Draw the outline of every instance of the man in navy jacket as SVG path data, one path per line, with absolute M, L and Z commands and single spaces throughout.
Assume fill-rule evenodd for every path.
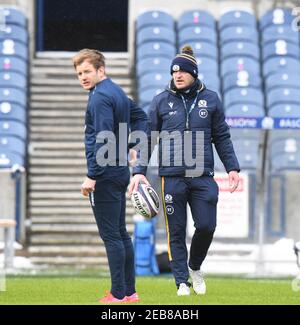
M 97 224 L 100 236 L 105 244 L 111 276 L 111 289 L 105 297 L 100 299 L 100 303 L 131 302 L 140 301 L 135 289 L 135 274 L 133 245 L 131 239 L 126 230 L 125 217 L 125 195 L 130 176 L 127 159 L 128 150 L 127 145 L 128 140 L 127 136 L 129 129 L 133 131 L 140 130 L 147 133 L 147 117 L 143 110 L 137 107 L 125 94 L 122 89 L 106 76 L 104 56 L 98 50 L 84 49 L 74 56 L 73 63 L 80 83 L 84 89 L 89 91 L 89 96 L 85 120 L 85 147 L 88 171 L 87 176 L 81 187 L 81 193 L 85 196 L 89 196 L 90 201 Z M 125 126 L 125 134 L 121 134 L 121 125 Z M 122 142 L 125 150 L 119 150 Z M 147 182 L 143 176 L 142 181 Z
M 207 88 L 198 78 L 198 70 L 197 63 L 190 46 L 185 46 L 180 54 L 175 57 L 171 65 L 172 80 L 166 90 L 154 97 L 149 110 L 151 130 L 176 134 L 174 139 L 164 143 L 164 136 L 160 136 L 159 145 L 159 174 L 162 179 L 162 198 L 166 223 L 169 260 L 178 290 L 177 295 L 190 295 L 189 275 L 191 278 L 194 291 L 198 294 L 205 294 L 206 288 L 200 268 L 212 241 L 216 225 L 216 209 L 218 198 L 218 187 L 214 179 L 214 163 L 212 143 L 214 144 L 218 154 L 224 165 L 229 176 L 229 183 L 231 192 L 235 191 L 239 182 L 239 166 L 230 137 L 229 127 L 226 122 L 222 106 L 217 94 Z M 187 203 L 189 203 L 194 223 L 195 229 L 190 248 L 189 259 L 186 245 Z M 134 169 L 134 176 L 129 187 L 130 192 L 135 189 L 146 173 L 146 167 L 139 166 Z M 184 160 L 185 152 L 190 152 L 191 157 L 196 157 L 194 166 Z M 185 141 L 185 135 L 190 135 L 191 142 Z M 197 142 L 199 134 L 202 140 Z

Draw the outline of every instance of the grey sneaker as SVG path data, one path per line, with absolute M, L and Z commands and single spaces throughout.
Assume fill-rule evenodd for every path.
M 188 285 L 184 283 L 181 283 L 179 286 L 177 293 L 178 296 L 186 296 L 190 295 L 190 289 Z
M 203 276 L 202 272 L 199 270 L 197 270 L 195 271 L 189 268 L 189 273 L 192 280 L 192 285 L 194 290 L 197 295 L 204 295 L 206 292 L 206 285 Z

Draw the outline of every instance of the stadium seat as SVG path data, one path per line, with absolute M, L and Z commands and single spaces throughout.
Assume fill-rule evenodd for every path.
M 147 57 L 143 59 L 139 60 L 136 65 L 137 79 L 146 73 L 153 72 L 169 72 L 170 74 L 170 67 L 171 63 L 170 60 L 164 57 L 156 56 L 152 57 Z
M 221 46 L 222 46 L 228 42 L 248 42 L 256 44 L 258 44 L 258 33 L 256 29 L 250 27 L 244 26 L 237 26 L 235 27 L 229 27 L 221 30 L 220 35 L 220 40 Z
M 224 106 L 228 108 L 232 105 L 237 104 L 251 104 L 255 105 L 260 106 L 262 107 L 264 104 L 264 100 L 262 91 L 258 89 L 249 88 L 245 88 L 239 89 L 240 88 L 235 88 L 231 90 L 230 90 L 224 94 Z
M 28 72 L 28 68 L 26 62 L 23 60 L 17 57 L 9 56 L 0 56 L 0 71 L 15 72 L 22 73 L 22 74 L 27 76 Z
M 293 19 L 295 19 L 295 16 L 293 16 L 290 9 L 276 8 L 277 9 L 270 10 L 265 13 L 260 19 L 259 23 L 259 27 L 262 31 L 269 26 L 272 25 L 280 26 L 285 25 L 291 26 Z
M 25 140 L 27 135 L 27 130 L 25 124 L 18 122 L 19 121 L 8 120 L 2 121 L 1 119 L 0 124 L 0 136 L 14 136 L 20 138 L 21 140 Z
M 5 18 L 5 23 L 9 25 L 12 24 L 18 25 L 24 27 L 22 28 L 27 28 L 27 20 L 24 14 L 19 10 L 12 8 L 0 8 L 1 12 L 2 10 L 1 16 L 2 14 Z
M 12 56 L 16 56 L 21 58 L 26 61 L 28 60 L 28 49 L 26 45 L 25 44 L 18 41 L 16 41 L 12 39 L 3 39 L 5 40 L 0 40 L 0 55 Z
M 300 89 L 300 75 L 294 72 L 290 72 L 288 71 L 286 72 L 275 73 L 266 78 L 265 81 L 265 86 L 267 91 L 269 91 L 275 88 L 281 87 L 290 88 L 296 88 Z
M 291 138 L 293 138 L 297 139 L 298 142 L 300 142 L 300 130 L 298 129 L 274 129 L 269 131 L 269 145 L 274 142 L 280 140 Z
M 211 72 L 212 73 L 216 75 L 218 74 L 218 62 L 214 59 L 208 57 L 202 56 L 204 57 L 197 57 L 198 69 L 199 73 Z
M 215 45 L 217 44 L 217 34 L 215 29 L 212 29 L 208 27 L 201 27 L 198 26 L 194 27 L 186 27 L 178 31 L 178 40 L 179 44 L 188 44 L 193 41 L 200 42 L 207 42 L 212 44 Z
M 248 71 L 248 73 L 251 73 L 259 75 L 260 73 L 260 63 L 256 60 L 252 58 L 248 57 L 231 57 L 233 58 L 228 58 L 221 62 L 221 77 L 223 78 L 229 73 L 242 71 L 243 70 Z
M 22 74 L 20 74 L 16 72 L 0 72 L 0 86 L 1 88 L 6 87 L 15 88 L 19 88 L 24 91 L 26 91 L 27 85 L 27 78 Z
M 0 29 L 0 40 L 10 39 L 18 41 L 23 43 L 27 45 L 28 43 L 28 35 L 27 30 L 22 27 L 15 25 L 7 25 L 2 29 Z
M 144 107 L 148 105 L 152 102 L 154 96 L 158 95 L 160 93 L 166 88 L 164 87 L 160 87 L 162 88 L 156 87 L 151 87 L 153 88 L 148 88 L 139 92 L 138 95 L 139 101 L 139 105 L 142 107 Z
M 221 60 L 223 60 L 227 58 L 235 56 L 244 57 L 248 57 L 252 58 L 256 60 L 260 60 L 260 50 L 258 45 L 253 43 L 247 42 L 228 42 L 221 47 Z
M 222 30 L 228 27 L 235 26 L 248 26 L 252 28 L 256 29 L 257 24 L 255 16 L 251 13 L 246 11 L 238 10 L 233 10 L 225 13 L 220 17 L 219 22 L 219 29 Z
M 299 105 L 300 103 L 300 89 L 290 88 L 276 88 L 266 93 L 266 98 L 267 106 L 269 110 L 275 105 L 282 104 L 294 104 Z
M 157 10 L 153 10 L 151 11 L 147 11 L 141 14 L 137 17 L 136 24 L 136 30 L 138 31 L 142 29 L 143 28 L 151 26 L 164 26 L 171 29 L 174 29 L 174 20 L 172 16 L 166 12 Z
M 171 43 L 173 46 L 175 43 L 175 30 L 162 26 L 150 26 L 152 27 L 147 27 L 137 32 L 136 38 L 136 42 L 137 46 L 139 46 L 144 43 L 149 42 L 162 42 Z
M 245 87 L 261 89 L 261 78 L 259 75 L 249 72 L 245 70 L 242 70 L 242 71 L 230 73 L 225 76 L 222 83 L 223 85 L 223 92 L 225 93 L 233 88 L 245 88 Z
M 21 156 L 17 154 L 11 152 L 7 150 L 0 152 L 0 168 L 10 168 L 14 166 L 15 165 L 24 166 L 24 158 Z
M 294 58 L 290 57 L 273 57 L 264 62 L 263 67 L 263 74 L 266 79 L 269 75 L 276 73 L 293 72 L 300 74 L 300 63 L 299 59 Z
M 188 43 L 193 49 L 195 57 L 201 57 L 205 56 L 206 57 L 213 58 L 214 60 L 218 60 L 218 50 L 217 46 L 212 44 L 212 43 L 196 41 L 192 41 Z M 179 48 L 178 53 L 180 50 L 186 43 L 181 43 L 183 44 L 179 44 Z
M 214 18 L 211 14 L 206 11 L 202 10 L 190 10 L 192 11 L 187 11 L 182 14 L 178 19 L 177 24 L 177 28 L 179 31 L 184 28 L 189 27 L 201 26 L 201 27 L 205 26 L 215 30 L 216 26 L 216 22 Z
M 230 131 L 232 140 L 247 139 L 252 139 L 259 143 L 262 141 L 262 131 L 259 129 L 238 128 L 237 128 L 231 128 L 231 130 Z
M 258 161 L 259 155 L 259 142 L 252 138 L 245 138 L 241 139 L 234 139 L 233 142 L 234 147 L 239 163 L 241 169 L 243 169 L 256 170 L 258 165 L 259 165 Z
M 7 87 L 3 88 L 0 88 L 0 104 L 3 102 L 15 103 L 20 105 L 25 108 L 26 106 L 27 108 L 27 97 L 25 91 L 21 91 L 20 89 L 14 88 Z
M 23 157 L 25 157 L 25 142 L 19 138 L 12 136 L 6 136 L 0 135 L 0 152 L 4 152 L 4 150 L 7 150 L 12 152 L 13 153 L 21 155 Z
M 265 114 L 264 107 L 251 104 L 240 104 L 242 103 L 238 104 L 232 105 L 228 107 L 224 107 L 226 117 L 250 117 L 261 118 L 265 116 Z
M 175 46 L 169 43 L 163 42 L 148 42 L 141 45 L 136 48 L 137 58 L 137 62 L 142 59 L 149 57 L 159 56 L 164 57 L 170 60 L 172 60 L 176 54 L 176 50 Z
M 262 57 L 263 61 L 265 61 L 270 58 L 278 56 L 287 57 L 293 57 L 297 59 L 299 59 L 300 53 L 299 46 L 293 43 L 286 42 L 285 40 L 278 40 L 274 42 L 270 42 L 262 47 Z
M 170 72 L 169 71 L 164 73 L 157 72 L 153 72 L 147 73 L 140 77 L 138 81 L 138 86 L 139 92 L 148 88 L 154 88 L 152 87 L 162 88 L 164 89 L 168 84 L 171 78 Z
M 275 118 L 300 118 L 300 104 L 296 105 L 297 104 L 279 104 L 277 105 L 273 105 L 268 112 L 268 116 Z
M 296 138 L 291 136 L 291 137 L 282 138 L 278 138 L 274 140 L 270 141 L 269 147 L 270 149 L 270 156 L 272 157 L 276 156 L 281 153 L 288 153 L 292 154 L 297 152 L 300 148 L 300 143 L 299 138 Z
M 280 26 L 272 25 L 265 28 L 265 30 L 261 33 L 262 39 L 262 44 L 267 44 L 265 43 L 273 42 L 279 40 L 284 40 L 287 42 L 293 43 L 297 45 L 299 44 L 299 37 L 298 32 L 293 30 L 290 26 L 284 25 Z
M 16 120 L 26 124 L 27 117 L 26 114 L 26 109 L 23 107 L 17 104 L 8 102 L 1 102 L 0 105 L 0 120 Z
M 214 74 L 210 72 L 201 72 L 198 74 L 198 78 L 205 84 L 206 88 L 219 92 L 220 92 L 220 80 L 217 74 Z

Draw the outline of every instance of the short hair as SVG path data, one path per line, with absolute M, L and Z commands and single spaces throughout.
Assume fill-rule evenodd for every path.
M 94 67 L 97 71 L 100 67 L 105 67 L 105 58 L 103 54 L 99 51 L 94 49 L 81 49 L 72 59 L 75 70 L 77 66 L 81 64 L 86 60 L 88 60 Z

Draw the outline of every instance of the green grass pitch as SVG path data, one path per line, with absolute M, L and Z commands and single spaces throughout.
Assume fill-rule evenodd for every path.
M 169 277 L 137 277 L 137 290 L 140 296 L 142 305 L 202 305 L 217 304 L 236 305 L 240 304 L 247 305 L 261 305 L 278 304 L 295 305 L 300 304 L 300 291 L 293 291 L 291 283 L 293 279 L 250 279 L 230 278 L 206 277 L 207 289 L 207 294 L 204 296 L 197 296 L 193 293 L 191 296 L 181 297 L 177 297 L 176 293 L 176 289 L 173 278 Z M 110 279 L 106 277 L 70 276 L 61 277 L 57 276 L 11 276 L 6 278 L 6 291 L 0 292 L 0 305 L 8 304 L 17 305 L 23 304 L 58 305 L 68 304 L 73 305 L 88 305 L 99 304 L 98 301 L 110 287 Z

